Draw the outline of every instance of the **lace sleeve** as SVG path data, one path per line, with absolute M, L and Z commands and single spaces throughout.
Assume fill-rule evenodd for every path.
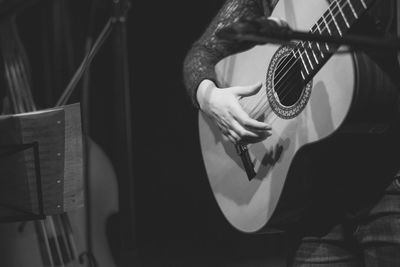
M 277 1 L 278 0 L 227 0 L 202 36 L 193 45 L 189 51 L 184 61 L 183 68 L 184 83 L 188 93 L 195 107 L 199 108 L 196 97 L 196 91 L 198 86 L 202 80 L 207 79 L 212 80 L 216 83 L 216 76 L 214 67 L 217 62 L 223 58 L 246 49 L 250 48 L 248 44 L 244 44 L 239 42 L 233 42 L 223 41 L 216 38 L 215 33 L 222 28 L 227 26 L 243 18 L 262 16 L 268 16 L 271 12 Z

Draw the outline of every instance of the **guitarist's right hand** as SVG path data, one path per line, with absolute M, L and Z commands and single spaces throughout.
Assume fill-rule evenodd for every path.
M 249 86 L 239 86 L 224 88 L 219 88 L 210 80 L 203 80 L 199 85 L 196 96 L 201 110 L 210 117 L 219 128 L 223 135 L 233 143 L 238 144 L 256 143 L 262 141 L 271 135 L 271 127 L 267 124 L 251 118 L 243 109 L 239 102 L 239 98 L 254 95 L 261 89 L 261 83 Z

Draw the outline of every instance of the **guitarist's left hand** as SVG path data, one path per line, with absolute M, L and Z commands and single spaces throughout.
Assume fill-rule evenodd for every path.
M 243 109 L 239 102 L 239 98 L 256 94 L 261 88 L 261 84 L 259 83 L 248 86 L 239 86 L 224 88 L 218 88 L 211 80 L 203 80 L 200 84 L 197 91 L 197 99 L 201 110 L 209 117 L 210 117 L 219 128 L 225 138 L 229 139 L 234 144 L 241 143 L 239 144 L 256 143 L 262 141 L 271 135 L 271 127 L 267 124 L 251 118 Z

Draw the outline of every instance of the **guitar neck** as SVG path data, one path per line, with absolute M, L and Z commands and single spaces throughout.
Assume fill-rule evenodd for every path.
M 369 8 L 375 0 L 332 0 L 328 8 L 316 23 L 311 28 L 310 32 L 323 35 L 342 37 L 352 26 Z M 326 62 L 338 48 L 338 45 L 333 44 L 306 41 L 302 42 L 299 42 L 297 46 L 293 51 L 295 57 L 298 58 L 301 66 L 301 74 L 305 83 L 308 83 Z

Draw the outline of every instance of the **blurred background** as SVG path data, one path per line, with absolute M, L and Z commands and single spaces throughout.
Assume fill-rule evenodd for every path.
M 117 266 L 280 266 L 285 255 L 285 243 L 282 235 L 245 235 L 232 228 L 224 218 L 213 198 L 204 169 L 198 138 L 197 111 L 192 107 L 182 82 L 182 62 L 190 46 L 200 35 L 222 4 L 223 0 L 186 1 L 182 0 L 162 1 L 129 1 L 130 9 L 124 8 L 128 1 L 118 2 L 107 0 L 60 0 L 14 1 L 17 5 L 5 5 L 3 17 L 12 13 L 16 15 L 19 34 L 27 53 L 31 68 L 33 94 L 36 104 L 41 108 L 53 107 L 83 59 L 89 36 L 92 40 L 97 37 L 109 18 L 114 15 L 126 13 L 126 22 L 119 22 L 94 59 L 86 83 L 79 83 L 68 103 L 83 102 L 82 89 L 88 85 L 89 91 L 88 101 L 83 115 L 87 120 L 86 131 L 90 137 L 105 153 L 115 171 L 115 176 L 107 177 L 101 181 L 108 189 L 107 183 L 116 183 L 118 191 L 105 190 L 100 198 L 91 200 L 90 205 L 101 205 L 109 195 L 117 196 L 120 210 L 105 221 L 92 220 L 92 224 L 106 223 L 110 251 Z M 123 8 L 120 13 L 115 10 L 115 6 Z

